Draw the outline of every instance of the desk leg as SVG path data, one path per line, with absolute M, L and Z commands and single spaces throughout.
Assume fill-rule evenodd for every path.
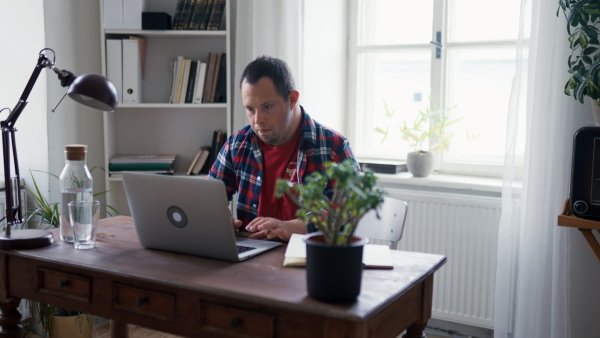
M 11 338 L 16 337 L 20 338 L 24 336 L 24 331 L 22 325 L 20 324 L 21 320 L 21 315 L 17 309 L 20 303 L 20 299 L 16 298 L 11 298 L 6 302 L 0 303 L 0 337 L 7 337 Z
M 423 281 L 422 308 L 421 318 L 410 326 L 407 329 L 403 337 L 404 338 L 426 338 L 424 332 L 427 322 L 431 317 L 432 306 L 433 288 L 433 274 L 429 277 Z
M 129 336 L 129 326 L 127 323 L 119 322 L 114 320 L 110 320 L 110 337 L 113 338 L 128 338 Z

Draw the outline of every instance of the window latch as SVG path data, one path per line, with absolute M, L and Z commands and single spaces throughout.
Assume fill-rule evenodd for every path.
M 441 31 L 437 31 L 439 32 L 436 32 L 436 41 L 430 41 L 430 44 L 436 46 L 436 59 L 440 59 L 441 57 L 441 50 L 443 47 L 443 45 L 441 43 Z

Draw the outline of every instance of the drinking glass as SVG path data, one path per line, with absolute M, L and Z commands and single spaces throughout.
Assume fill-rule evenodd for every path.
M 68 203 L 69 216 L 73 231 L 74 239 L 74 245 L 76 249 L 90 249 L 96 246 L 96 237 L 98 225 L 100 209 L 100 202 L 96 200 L 91 201 L 74 201 Z

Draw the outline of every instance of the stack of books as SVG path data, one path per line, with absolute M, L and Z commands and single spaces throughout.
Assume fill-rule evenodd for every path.
M 114 155 L 109 161 L 109 174 L 111 178 L 120 178 L 123 171 L 131 171 L 149 173 L 173 175 L 175 170 L 174 165 L 177 155 L 165 155 L 143 154 L 138 155 Z

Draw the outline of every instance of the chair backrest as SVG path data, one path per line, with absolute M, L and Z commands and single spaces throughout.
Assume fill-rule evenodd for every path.
M 389 247 L 393 249 L 397 248 L 398 243 L 402 237 L 407 211 L 407 202 L 389 197 L 384 197 L 384 201 L 378 211 L 380 217 L 378 220 L 375 210 L 371 210 L 362 217 L 358 224 L 355 234 L 373 239 L 389 241 Z

